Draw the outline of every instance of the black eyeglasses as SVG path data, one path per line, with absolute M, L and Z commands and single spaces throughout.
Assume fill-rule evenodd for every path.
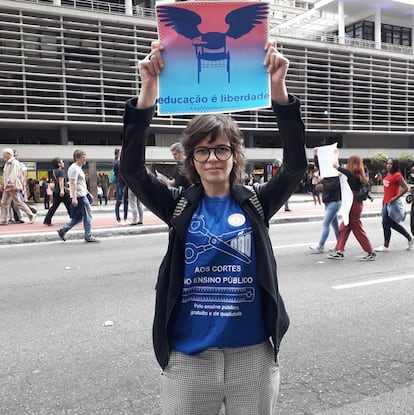
M 225 145 L 219 145 L 215 147 L 196 147 L 193 152 L 193 158 L 198 162 L 202 163 L 207 162 L 210 156 L 212 150 L 216 158 L 220 161 L 225 161 L 229 159 L 232 155 L 233 151 L 232 147 Z

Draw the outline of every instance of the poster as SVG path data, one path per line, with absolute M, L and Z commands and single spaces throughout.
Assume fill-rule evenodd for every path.
M 268 33 L 268 4 L 259 2 L 186 2 L 160 5 L 156 7 L 159 38 L 164 47 L 163 56 L 165 66 L 159 78 L 159 88 L 158 111 L 159 115 L 211 113 L 252 110 L 270 106 L 270 88 L 267 70 L 263 63 L 265 56 L 264 48 Z
M 320 173 L 320 178 L 333 177 L 338 176 L 338 171 L 334 167 L 334 161 L 338 159 L 338 154 L 337 143 L 331 145 L 319 146 L 317 149 L 318 160 Z

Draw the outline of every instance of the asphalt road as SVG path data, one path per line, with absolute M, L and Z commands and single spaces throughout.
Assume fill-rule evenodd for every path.
M 153 355 L 151 337 L 155 276 L 166 246 L 167 234 L 156 234 L 106 238 L 99 244 L 84 244 L 78 240 L 4 246 L 0 246 L 1 269 L 0 286 L 0 414 L 11 415 L 95 415 L 124 414 L 159 415 L 159 370 Z M 278 262 L 281 288 L 291 319 L 291 326 L 282 344 L 280 358 L 282 379 L 278 415 L 320 414 L 325 415 L 381 414 L 414 415 L 414 306 L 413 295 L 414 277 L 413 264 L 414 252 L 405 251 L 406 243 L 401 237 L 393 235 L 392 252 L 380 254 L 377 261 L 365 263 L 359 261 L 362 252 L 352 236 L 348 243 L 345 261 L 328 260 L 325 255 L 311 254 L 308 246 L 318 240 L 321 226 L 319 222 L 277 224 L 270 229 Z M 382 243 L 380 218 L 368 218 L 363 221 L 374 245 Z

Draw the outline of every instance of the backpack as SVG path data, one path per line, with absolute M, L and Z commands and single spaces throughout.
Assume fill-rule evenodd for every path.
M 116 174 L 114 170 L 115 169 L 112 169 L 109 174 L 109 182 L 111 183 L 115 183 L 116 181 Z

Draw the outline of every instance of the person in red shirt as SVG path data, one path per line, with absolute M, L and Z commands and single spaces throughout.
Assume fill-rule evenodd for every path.
M 386 175 L 383 179 L 383 185 L 384 189 L 382 211 L 382 222 L 384 237 L 384 244 L 374 249 L 379 252 L 385 252 L 389 251 L 389 247 L 391 236 L 391 229 L 395 230 L 404 236 L 408 241 L 407 250 L 410 250 L 414 242 L 414 238 L 410 234 L 402 225 L 394 221 L 389 215 L 387 206 L 401 197 L 408 191 L 408 187 L 400 171 L 400 165 L 398 159 L 388 158 L 386 165 Z

